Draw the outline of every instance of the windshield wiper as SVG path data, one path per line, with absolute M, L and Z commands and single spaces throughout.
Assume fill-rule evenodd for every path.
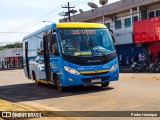
M 113 52 L 106 54 L 103 53 L 103 56 L 106 57 L 107 57 L 112 54 L 116 52 L 114 50 Z

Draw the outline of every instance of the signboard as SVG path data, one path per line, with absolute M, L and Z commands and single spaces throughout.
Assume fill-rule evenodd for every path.
M 22 49 L 20 48 L 15 48 L 17 49 L 13 49 L 13 54 L 17 56 L 21 55 L 22 53 Z

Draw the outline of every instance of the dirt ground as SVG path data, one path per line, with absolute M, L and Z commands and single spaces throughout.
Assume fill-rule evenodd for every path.
M 35 110 L 22 106 L 18 104 L 13 103 L 5 100 L 0 99 L 0 111 L 35 111 Z M 79 118 L 69 117 L 53 117 L 55 118 L 51 117 L 44 117 L 40 118 L 31 118 L 26 120 L 54 120 L 52 119 L 57 120 L 83 120 Z M 3 120 L 1 117 L 0 120 Z
M 0 110 L 3 111 L 33 111 L 33 110 L 19 105 L 14 103 L 11 103 L 11 102 L 0 99 Z
M 34 81 L 28 79 L 24 77 L 24 73 L 23 70 L 8 70 L 4 71 L 0 71 L 0 99 L 11 101 L 22 106 L 26 106 L 32 109 L 42 111 L 159 111 L 160 109 L 160 73 L 121 73 L 119 77 L 119 81 L 111 82 L 108 88 L 103 88 L 99 85 L 86 86 L 80 87 L 72 87 L 68 88 L 66 92 L 61 93 L 54 87 L 45 85 L 36 87 Z M 102 120 L 106 120 L 105 117 L 91 117 L 73 118 L 69 117 L 69 118 L 63 117 L 59 118 L 51 117 L 53 118 L 46 117 L 48 118 L 37 118 L 41 120 L 46 119 L 52 120 L 50 119 L 65 120 L 75 119 Z M 114 120 L 150 120 L 153 118 L 130 118 L 118 117 L 111 119 Z M 160 120 L 158 117 L 153 120 Z M 110 120 L 111 118 L 106 118 Z

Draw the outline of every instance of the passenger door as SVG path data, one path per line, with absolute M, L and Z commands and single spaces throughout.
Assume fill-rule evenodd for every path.
M 51 78 L 53 78 L 51 74 L 53 72 L 51 68 L 54 63 L 54 60 L 53 59 L 57 56 L 59 56 L 58 47 L 58 45 L 56 37 L 56 32 L 53 31 L 55 30 L 51 30 L 47 31 L 48 33 L 49 34 L 45 33 L 47 34 L 43 36 L 43 40 L 44 54 L 44 64 L 46 77 L 48 81 L 54 80 Z
M 30 78 L 29 67 L 28 52 L 28 42 L 25 42 L 25 57 L 26 61 L 25 59 L 26 64 L 25 62 L 26 66 L 27 77 Z
M 49 40 L 48 39 L 48 35 L 47 34 L 43 36 L 43 41 L 44 55 L 44 65 L 47 82 L 48 81 L 52 80 L 51 79 L 51 74 L 50 65 L 50 61 L 49 48 L 48 44 Z

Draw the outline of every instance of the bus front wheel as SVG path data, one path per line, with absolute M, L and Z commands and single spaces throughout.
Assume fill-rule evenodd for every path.
M 58 77 L 56 73 L 53 74 L 54 86 L 56 86 L 58 90 L 58 91 L 63 92 L 65 91 L 65 87 L 60 84 L 60 79 L 59 81 Z
M 65 87 L 61 85 L 59 80 L 57 80 L 57 87 L 58 91 L 63 92 L 65 91 Z
M 101 86 L 104 87 L 108 87 L 109 86 L 109 82 L 104 82 L 106 83 L 102 83 Z

